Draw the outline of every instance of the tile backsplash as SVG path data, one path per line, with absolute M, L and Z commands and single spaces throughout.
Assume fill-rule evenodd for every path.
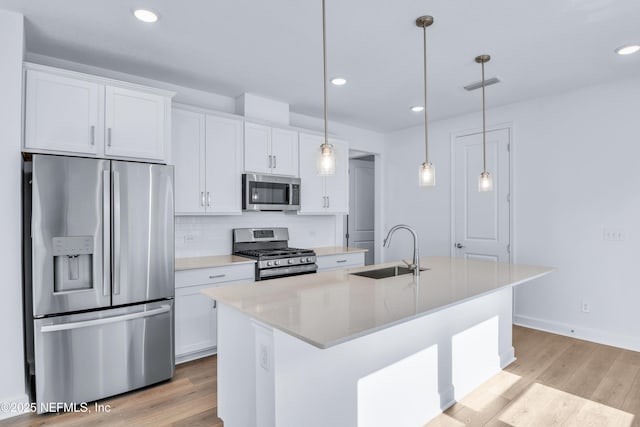
M 232 229 L 248 227 L 288 227 L 290 236 L 289 245 L 293 247 L 312 247 L 335 246 L 336 222 L 343 218 L 330 215 L 324 216 L 307 216 L 291 214 L 286 214 L 282 212 L 245 212 L 237 216 L 176 216 L 175 221 L 175 258 L 217 255 L 223 255 L 231 253 L 232 247 Z

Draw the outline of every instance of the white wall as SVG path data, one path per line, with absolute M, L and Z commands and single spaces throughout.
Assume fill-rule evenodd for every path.
M 0 352 L 0 403 L 26 402 L 25 387 L 25 371 L 23 345 L 22 290 L 21 263 L 21 160 L 20 149 L 21 145 L 22 65 L 24 46 L 24 23 L 22 15 L 0 10 L 0 90 L 0 167 L 0 191 L 3 201 L 3 208 L 0 217 L 0 246 L 1 250 L 0 267 L 2 274 L 0 284 L 0 334 L 2 345 Z M 0 411 L 0 419 L 17 414 Z
M 640 196 L 640 121 L 640 79 L 630 79 L 487 110 L 488 125 L 510 122 L 514 125 L 513 152 L 514 184 L 511 195 L 515 211 L 514 262 L 556 266 L 557 272 L 517 289 L 514 320 L 519 323 L 640 351 L 640 310 L 636 309 L 640 296 Z M 422 159 L 422 126 L 386 135 L 386 212 L 387 226 L 403 221 L 416 227 L 422 238 L 422 253 L 449 255 L 452 243 L 450 239 L 450 142 L 452 133 L 481 127 L 480 111 L 476 114 L 436 122 L 430 125 L 431 160 L 437 167 L 437 187 L 428 191 L 417 187 L 417 168 Z M 388 260 L 408 256 L 410 245 L 394 238 L 393 247 L 387 251 Z M 609 242 L 603 239 L 603 228 L 620 229 L 625 241 Z M 581 313 L 582 301 L 590 304 L 590 313 Z

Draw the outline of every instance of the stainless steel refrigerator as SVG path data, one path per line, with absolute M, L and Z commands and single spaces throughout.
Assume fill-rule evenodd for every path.
M 24 163 L 24 227 L 26 350 L 31 387 L 40 413 L 56 409 L 48 404 L 89 402 L 172 378 L 174 371 L 174 222 L 173 168 L 169 166 L 130 162 L 45 155 L 33 155 L 32 161 Z

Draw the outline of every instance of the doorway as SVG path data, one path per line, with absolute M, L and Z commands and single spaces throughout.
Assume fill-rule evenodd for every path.
M 486 132 L 486 153 L 487 169 L 493 177 L 493 190 L 489 192 L 478 192 L 478 178 L 482 170 L 482 132 L 454 136 L 453 146 L 452 225 L 452 239 L 453 243 L 452 256 L 505 262 L 511 261 L 511 167 L 511 127 L 501 127 Z
M 376 222 L 375 213 L 375 156 L 369 155 L 349 159 L 349 213 L 345 219 L 345 246 L 367 249 L 365 256 L 365 265 L 370 265 L 375 263 L 375 226 Z

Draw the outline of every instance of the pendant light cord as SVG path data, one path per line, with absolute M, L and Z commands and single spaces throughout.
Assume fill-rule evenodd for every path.
M 328 144 L 328 136 L 327 105 L 327 66 L 326 43 L 326 19 L 325 4 L 325 0 L 322 0 L 322 21 L 323 55 L 323 104 L 324 126 L 324 144 Z
M 423 74 L 424 78 L 424 122 L 425 156 L 425 161 L 428 165 L 429 161 L 428 138 L 427 124 L 428 122 L 427 94 L 427 42 L 426 29 L 427 25 L 423 22 L 423 66 L 424 70 Z
M 482 115 L 483 121 L 483 172 L 486 173 L 486 129 L 485 96 L 485 63 L 483 62 L 481 63 L 482 67 L 482 109 L 483 117 Z

